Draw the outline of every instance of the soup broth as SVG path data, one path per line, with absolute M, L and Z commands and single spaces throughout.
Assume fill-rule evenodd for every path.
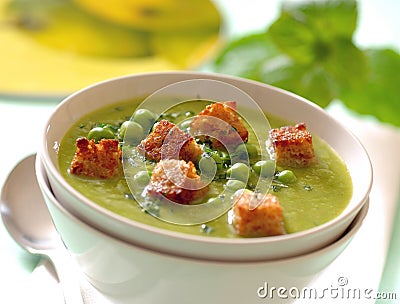
M 69 173 L 69 168 L 76 149 L 75 144 L 77 138 L 86 136 L 91 129 L 100 123 L 117 126 L 129 119 L 142 99 L 125 101 L 100 109 L 81 118 L 70 128 L 62 140 L 59 150 L 59 165 L 61 173 L 69 184 L 88 198 L 103 207 L 126 218 L 145 224 L 161 228 L 190 234 L 232 238 L 237 237 L 228 221 L 228 213 L 218 218 L 205 224 L 187 226 L 171 224 L 158 219 L 146 213 L 134 199 L 124 178 L 114 179 L 96 179 L 77 176 Z M 271 193 L 277 196 L 282 206 L 286 232 L 293 233 L 312 228 L 327 222 L 340 214 L 345 208 L 349 202 L 352 194 L 352 184 L 350 175 L 344 162 L 328 144 L 313 133 L 314 150 L 318 161 L 306 168 L 289 168 L 296 175 L 296 181 L 285 187 L 273 184 L 270 190 Z M 191 101 L 190 104 L 182 104 L 162 116 L 172 122 L 195 115 L 204 109 L 204 101 Z M 272 128 L 288 125 L 293 123 L 265 112 Z M 223 187 L 221 181 L 216 180 L 212 182 L 214 188 L 219 189 Z M 255 136 L 250 131 L 248 143 L 255 141 Z M 277 170 L 283 170 L 288 168 L 277 167 Z

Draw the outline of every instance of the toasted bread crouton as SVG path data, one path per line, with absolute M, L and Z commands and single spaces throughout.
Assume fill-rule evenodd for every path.
M 227 146 L 236 146 L 248 140 L 248 132 L 241 118 L 236 114 L 236 101 L 228 101 L 226 102 L 217 102 L 209 105 L 194 118 L 190 125 L 190 127 L 192 134 L 197 134 L 199 139 L 204 142 L 206 141 L 210 141 L 213 148 L 219 149 L 222 148 L 227 148 Z M 209 120 L 207 116 L 213 117 Z
M 277 197 L 270 194 L 256 194 L 249 190 L 244 190 L 244 191 L 236 195 L 233 210 L 233 218 L 232 223 L 237 234 L 244 237 L 259 237 L 279 235 L 285 234 L 285 232 L 282 208 Z M 252 199 L 260 199 L 261 201 L 255 209 L 250 210 L 250 203 Z
M 77 175 L 79 175 L 104 179 L 118 177 L 122 172 L 121 151 L 119 147 L 119 141 L 115 139 L 102 139 L 96 144 L 94 140 L 89 140 L 86 138 L 78 138 L 76 141 L 76 151 L 70 166 L 70 173 Z
M 191 161 L 196 162 L 203 152 L 200 147 L 196 142 L 193 137 L 181 130 L 174 124 L 166 120 L 162 120 L 156 124 L 152 132 L 138 145 L 138 149 L 147 159 L 156 161 L 157 162 L 163 159 L 182 159 L 186 161 Z
M 305 123 L 300 123 L 294 126 L 285 126 L 278 129 L 272 129 L 269 133 L 275 152 L 276 161 L 278 165 L 293 167 L 306 167 L 315 161 L 315 157 L 311 133 L 306 128 Z
M 191 161 L 187 162 L 183 160 L 168 159 L 162 160 L 154 167 L 149 185 L 146 187 L 148 194 L 157 196 L 161 195 L 177 203 L 184 204 L 188 204 L 201 197 L 208 191 L 208 186 L 203 183 L 197 173 L 194 165 Z

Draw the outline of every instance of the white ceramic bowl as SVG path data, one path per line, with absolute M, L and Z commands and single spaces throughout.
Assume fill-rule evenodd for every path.
M 89 225 L 69 212 L 54 196 L 42 162 L 38 156 L 36 163 L 36 177 L 58 232 L 67 248 L 89 281 L 114 303 L 178 304 L 227 303 L 235 304 L 250 303 L 290 303 L 296 300 L 290 296 L 295 295 L 297 290 L 301 294 L 303 289 L 344 250 L 359 229 L 367 213 L 368 201 L 342 235 L 333 243 L 309 254 L 271 261 L 246 262 L 218 261 L 194 259 L 155 251 L 124 242 Z M 324 290 L 316 290 L 320 296 Z M 280 297 L 275 291 L 280 288 Z
M 47 173 L 52 188 L 56 197 L 63 206 L 76 217 L 101 231 L 138 246 L 166 253 L 193 258 L 227 261 L 263 261 L 291 257 L 314 251 L 335 241 L 348 227 L 367 200 L 372 182 L 372 171 L 370 161 L 365 150 L 352 133 L 318 106 L 296 95 L 258 82 L 221 75 L 190 72 L 168 72 L 135 75 L 118 78 L 93 85 L 67 97 L 56 109 L 46 124 L 42 149 L 39 153 Z M 59 172 L 56 147 L 72 124 L 82 116 L 106 105 L 136 97 L 146 96 L 169 84 L 188 79 L 214 79 L 234 85 L 251 96 L 263 110 L 294 122 L 306 122 L 309 129 L 331 145 L 347 164 L 353 183 L 353 195 L 346 209 L 336 218 L 320 226 L 302 232 L 279 236 L 263 238 L 230 239 L 196 236 L 159 229 L 129 220 L 111 212 L 90 201 L 68 184 Z

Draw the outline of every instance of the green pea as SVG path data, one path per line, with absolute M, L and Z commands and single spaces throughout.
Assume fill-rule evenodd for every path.
M 241 144 L 237 146 L 234 152 L 234 155 L 242 159 L 252 159 L 257 158 L 259 154 L 258 151 L 257 146 L 253 144 Z
M 230 179 L 236 179 L 247 183 L 248 177 L 249 177 L 250 169 L 246 164 L 242 163 L 236 163 L 226 171 Z
M 292 170 L 284 170 L 280 172 L 279 172 L 277 176 L 277 180 L 282 183 L 284 184 L 288 184 L 294 182 L 296 179 L 296 177 Z
M 247 150 L 245 144 L 241 144 L 237 146 L 234 152 L 235 155 L 241 157 L 245 157 L 247 153 Z
M 147 171 L 139 171 L 139 172 L 135 174 L 133 178 L 136 185 L 140 187 L 144 187 L 149 183 L 150 179 L 149 172 Z
M 122 140 L 123 139 L 125 135 L 129 125 L 132 122 L 128 121 L 126 121 L 122 123 L 119 130 L 119 136 Z
M 142 126 L 136 122 L 130 121 L 125 121 L 121 126 L 119 132 L 119 137 L 129 144 L 136 144 L 140 142 L 145 136 Z
M 213 158 L 208 155 L 204 155 L 200 158 L 199 162 L 199 166 L 201 173 L 205 175 L 207 177 L 214 177 L 217 170 L 216 164 Z
M 141 125 L 144 131 L 148 133 L 156 120 L 156 116 L 154 113 L 147 109 L 139 109 L 134 113 L 133 117 L 133 121 L 136 122 Z
M 102 139 L 115 139 L 115 135 L 114 134 L 109 128 L 95 127 L 88 132 L 87 138 L 90 140 L 94 140 L 97 142 L 101 140 Z
M 229 179 L 225 186 L 227 190 L 230 190 L 234 192 L 240 189 L 242 189 L 246 188 L 246 184 L 243 182 L 239 180 L 231 179 L 230 181 Z
M 250 159 L 254 159 L 254 158 L 258 157 L 259 153 L 258 152 L 257 146 L 253 144 L 245 144 L 246 149 Z
M 274 161 L 270 160 L 263 160 L 256 162 L 253 166 L 253 170 L 259 175 L 262 177 L 271 177 L 274 175 L 275 169 L 275 165 Z
M 118 128 L 111 125 L 107 125 L 109 124 L 102 126 L 102 128 L 110 131 L 114 133 L 115 132 L 116 132 Z

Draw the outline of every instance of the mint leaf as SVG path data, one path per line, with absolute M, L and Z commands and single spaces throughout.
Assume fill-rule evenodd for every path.
M 229 45 L 216 61 L 217 71 L 228 74 L 232 74 L 261 81 L 293 92 L 306 98 L 324 107 L 337 97 L 343 87 L 358 87 L 363 83 L 367 68 L 364 54 L 352 43 L 352 36 L 357 24 L 357 11 L 356 2 L 351 0 L 339 1 L 317 1 L 302 3 L 287 3 L 282 6 L 281 14 L 265 33 L 255 34 L 233 42 Z
M 328 0 L 326 1 L 311 1 L 300 3 L 300 2 L 292 4 L 290 2 L 287 4 L 288 10 L 294 16 L 298 19 L 300 18 L 300 14 L 304 21 L 310 28 L 313 31 L 323 40 L 328 41 L 337 37 L 346 38 L 351 38 L 356 28 L 358 15 L 357 8 L 357 1 L 353 0 Z
M 285 53 L 292 57 L 295 61 L 302 64 L 323 60 L 329 54 L 329 50 L 333 45 L 335 40 L 351 40 L 357 24 L 357 8 L 355 0 L 341 0 L 333 1 L 330 0 L 326 1 L 314 1 L 290 3 L 283 3 L 280 17 L 270 26 L 269 31 L 273 40 L 283 53 Z
M 279 18 L 263 33 L 254 34 L 234 41 L 227 46 L 214 63 L 214 68 L 218 72 L 249 78 L 276 86 L 295 93 L 308 99 L 324 107 L 334 99 L 340 99 L 350 108 L 362 114 L 374 115 L 382 121 L 400 126 L 400 79 L 398 71 L 400 71 L 400 56 L 397 52 L 387 49 L 371 49 L 364 52 L 353 43 L 352 37 L 357 25 L 357 6 L 354 0 L 322 0 L 297 3 L 288 2 L 283 5 Z
M 343 88 L 339 97 L 349 108 L 354 110 L 361 114 L 373 115 L 383 122 L 390 123 L 400 127 L 400 55 L 392 49 L 370 49 L 365 52 L 369 68 L 369 72 L 366 80 L 362 85 L 357 88 Z M 352 73 L 353 77 L 357 77 L 357 75 Z
M 343 86 L 358 87 L 363 80 L 362 78 L 366 71 L 366 64 L 363 52 L 356 47 L 352 42 L 352 38 L 357 22 L 357 9 L 356 2 L 351 0 L 331 1 L 317 1 L 302 3 L 288 3 L 283 5 L 281 15 L 271 26 L 268 31 L 273 41 L 280 49 L 284 53 L 291 57 L 295 63 L 303 66 L 303 68 L 309 68 L 312 75 L 317 71 L 323 71 L 323 74 L 329 75 L 329 82 L 334 81 L 333 87 L 338 86 Z M 358 76 L 353 78 L 349 70 Z M 309 98 L 309 94 L 304 96 Z
M 272 38 L 274 43 L 277 45 L 282 52 L 288 55 L 295 61 L 301 64 L 306 64 L 315 60 L 315 50 L 314 52 L 315 37 L 312 31 L 307 24 L 300 20 L 298 20 L 291 14 L 283 10 L 278 20 L 271 25 L 268 31 Z
M 293 62 L 289 57 L 281 56 L 277 56 L 276 58 L 265 61 L 262 66 L 262 70 L 260 74 L 261 81 L 297 94 L 306 98 L 323 107 L 327 106 L 336 95 L 338 91 L 337 85 L 330 75 L 326 71 L 321 65 L 300 65 Z
M 215 60 L 213 67 L 214 70 L 221 73 L 239 76 L 256 80 L 261 80 L 259 74 L 261 63 L 269 58 L 274 56 L 280 52 L 272 42 L 270 37 L 264 32 L 250 35 L 230 42 Z
M 316 65 L 321 64 L 326 71 L 334 80 L 338 86 L 345 87 L 349 89 L 356 88 L 366 81 L 368 70 L 366 57 L 363 51 L 358 48 L 350 40 L 342 39 L 336 39 L 330 46 L 327 51 L 326 56 L 322 61 L 315 63 Z
M 243 77 L 263 82 L 288 90 L 305 97 L 317 103 L 322 106 L 326 106 L 337 94 L 337 90 L 336 85 L 324 69 L 319 66 L 300 65 L 295 63 L 289 56 L 282 54 L 272 41 L 269 34 L 264 32 L 250 35 L 233 41 L 229 44 L 226 47 L 215 60 L 213 67 L 214 71 L 221 73 Z

